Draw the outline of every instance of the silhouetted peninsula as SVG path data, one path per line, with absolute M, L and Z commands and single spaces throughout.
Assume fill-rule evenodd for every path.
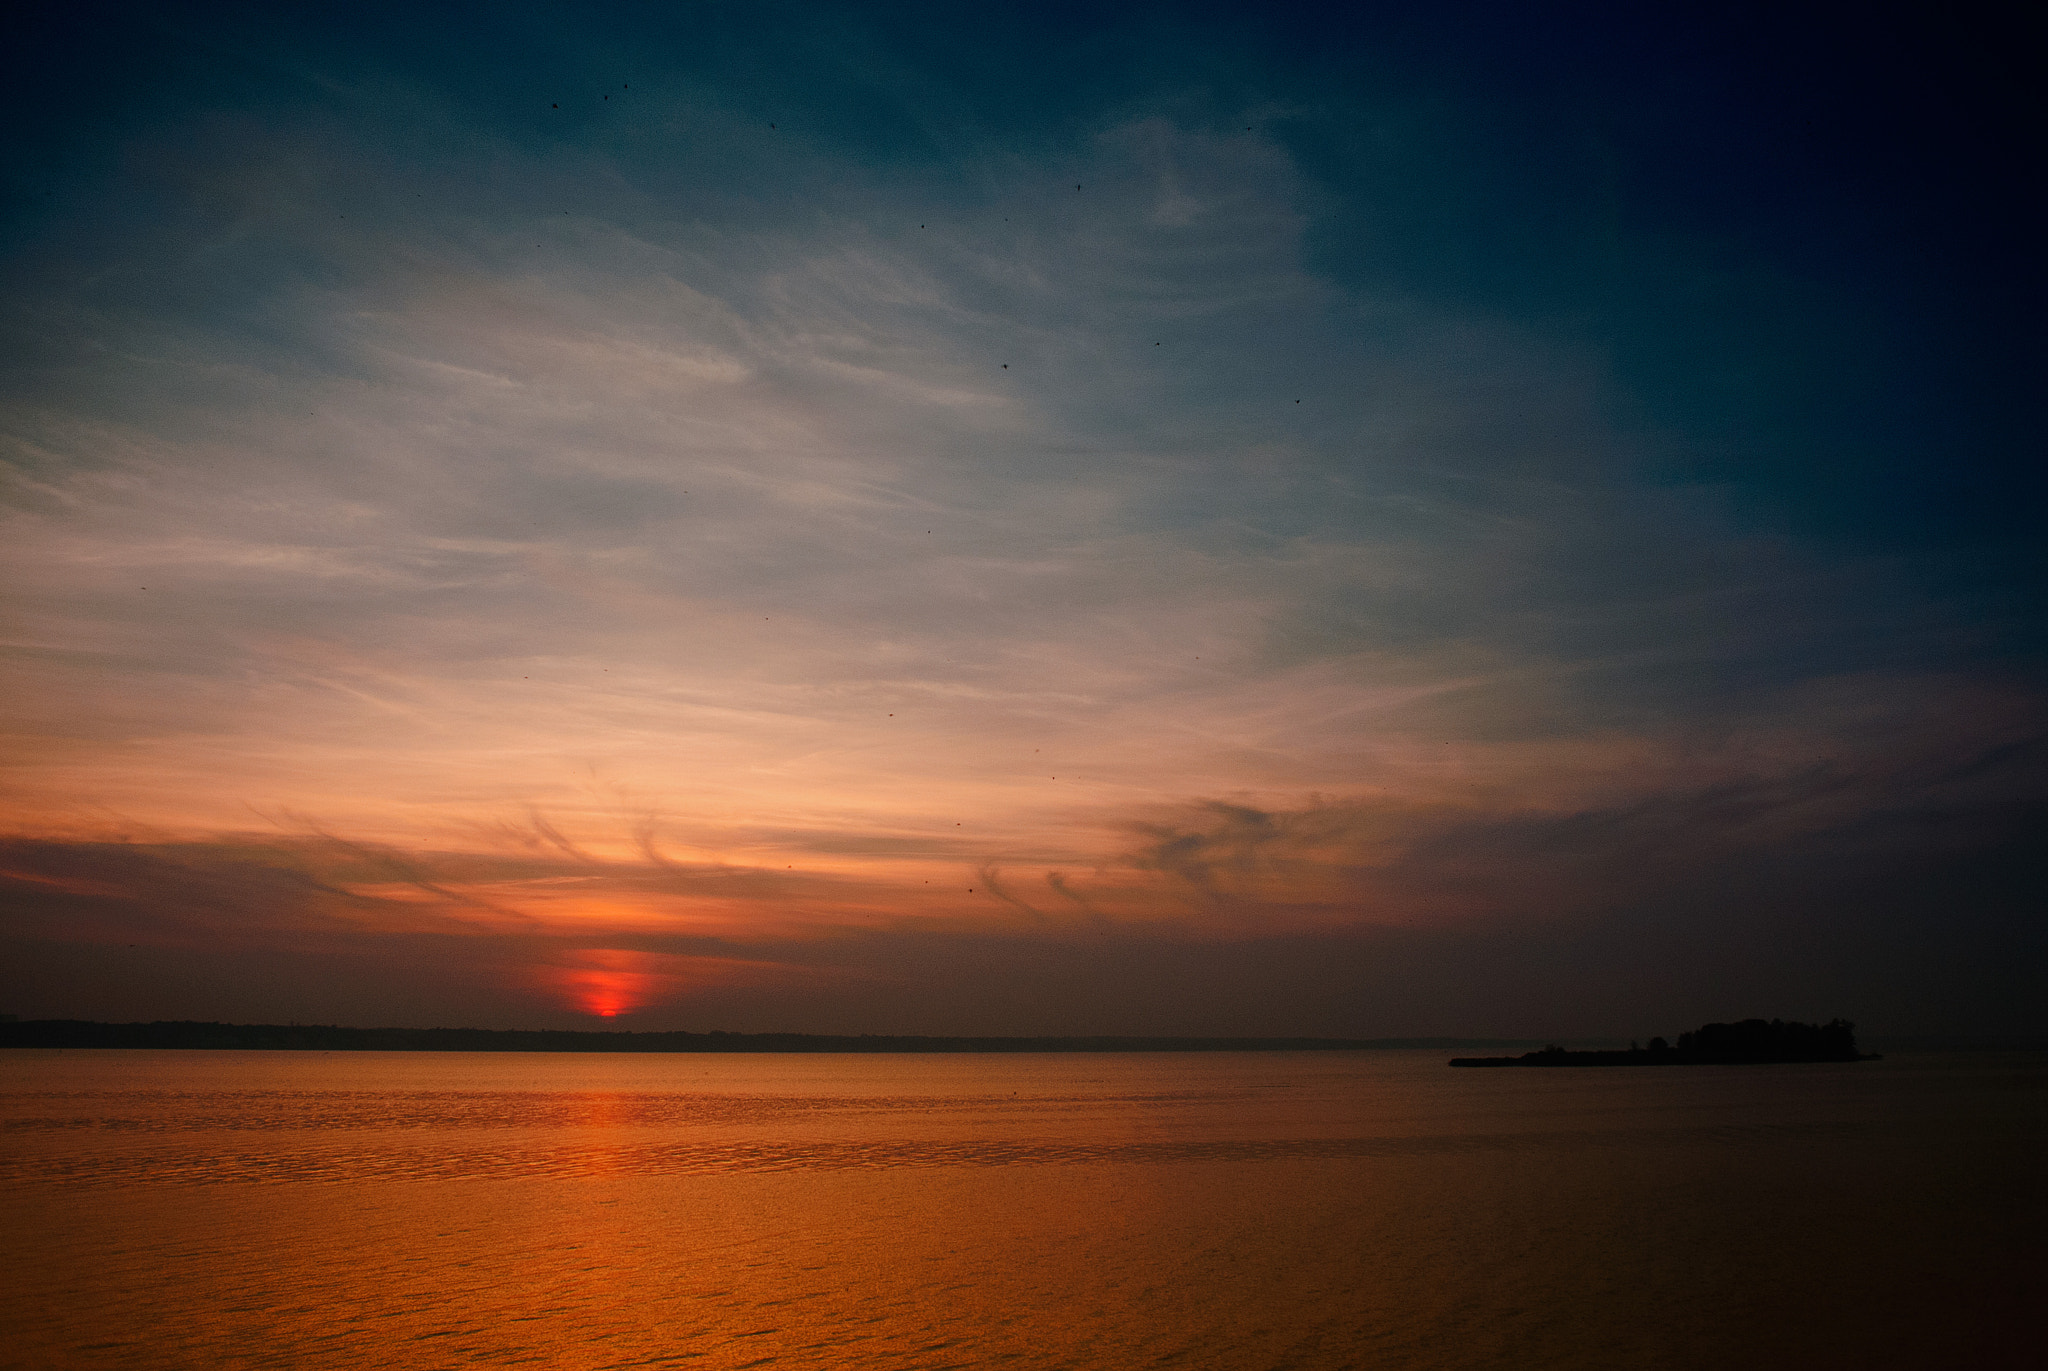
M 1824 1025 L 1776 1020 L 1749 1019 L 1734 1023 L 1710 1023 L 1693 1032 L 1681 1033 L 1675 1046 L 1660 1037 L 1652 1038 L 1648 1046 L 1617 1050 L 1570 1051 L 1555 1045 L 1514 1057 L 1471 1057 L 1451 1059 L 1452 1067 L 1546 1067 L 1657 1066 L 1815 1062 L 1848 1062 L 1877 1059 L 1878 1055 L 1858 1052 L 1851 1023 L 1837 1018 Z
M 1499 1047 L 1520 1045 L 1512 1040 L 1422 1038 L 1408 1039 L 1250 1038 L 1084 1036 L 1070 1037 L 955 1037 L 765 1033 L 365 1028 L 313 1025 L 243 1025 L 185 1021 L 115 1024 L 70 1020 L 34 1020 L 0 1024 L 0 1047 L 364 1051 L 728 1053 L 1004 1053 L 1310 1051 L 1403 1048 Z

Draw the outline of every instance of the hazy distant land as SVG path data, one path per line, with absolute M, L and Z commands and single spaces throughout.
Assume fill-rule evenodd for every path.
M 1877 1054 L 1859 1053 L 1851 1022 L 1837 1019 L 1823 1025 L 1777 1020 L 1748 1019 L 1734 1023 L 1709 1023 L 1692 1032 L 1681 1033 L 1675 1045 L 1655 1036 L 1646 1047 L 1633 1045 L 1627 1050 L 1570 1051 L 1556 1044 L 1515 1057 L 1455 1058 L 1449 1064 L 1455 1067 L 1559 1067 L 1708 1065 L 1816 1062 L 1850 1062 L 1876 1059 Z
M 1089 1036 L 983 1037 L 769 1033 L 363 1028 L 322 1025 L 245 1025 L 184 1021 L 118 1024 L 71 1020 L 0 1021 L 0 1048 L 153 1048 L 157 1049 L 709 1053 L 999 1053 L 1330 1051 L 1373 1049 L 1446 1049 L 1526 1046 L 1533 1040 L 1442 1038 L 1355 1039 L 1314 1038 Z
M 1387 1038 L 1135 1036 L 956 1036 L 596 1030 L 502 1030 L 467 1028 L 381 1028 L 174 1021 L 121 1024 L 59 1019 L 12 1021 L 0 1017 L 0 1048 L 357 1051 L 697 1053 L 1005 1053 L 1250 1052 L 1505 1048 L 1530 1046 L 1537 1040 L 1434 1037 Z M 1625 1049 L 1571 1050 L 1555 1043 L 1519 1055 L 1452 1058 L 1453 1067 L 1572 1067 L 1847 1062 L 1876 1059 L 1858 1048 L 1852 1023 L 1838 1019 L 1823 1025 L 1751 1018 L 1734 1023 L 1709 1023 L 1670 1042 L 1659 1036 Z

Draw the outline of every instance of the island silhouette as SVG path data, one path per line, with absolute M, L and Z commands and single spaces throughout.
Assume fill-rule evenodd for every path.
M 1825 1024 L 1754 1018 L 1732 1023 L 1707 1023 L 1697 1030 L 1680 1034 L 1675 1045 L 1653 1036 L 1646 1047 L 1634 1045 L 1625 1050 L 1570 1050 L 1554 1045 L 1513 1057 L 1463 1057 L 1450 1060 L 1452 1067 L 1563 1067 L 1708 1065 L 1816 1062 L 1848 1062 L 1877 1059 L 1880 1055 L 1859 1053 L 1851 1022 L 1837 1018 Z

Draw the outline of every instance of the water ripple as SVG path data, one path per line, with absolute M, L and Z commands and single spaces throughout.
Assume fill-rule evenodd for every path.
M 659 1126 L 772 1122 L 810 1117 L 918 1114 L 1089 1112 L 1109 1108 L 1237 1100 L 1244 1092 L 933 1096 L 814 1096 L 779 1094 L 517 1091 L 141 1091 L 14 1092 L 0 1096 L 0 1134 L 69 1131 L 116 1132 L 418 1130 Z
M 16 1157 L 0 1163 L 0 1184 L 55 1184 L 88 1186 L 331 1183 L 370 1181 L 665 1176 L 919 1168 L 1272 1161 L 1290 1159 L 1333 1159 L 1641 1146 L 1736 1146 L 1802 1137 L 1841 1138 L 1864 1131 L 1860 1124 L 1812 1123 L 1677 1129 L 1300 1139 L 1088 1142 L 1040 1140 L 893 1140 L 802 1142 L 671 1143 L 521 1149 L 315 1147 L 197 1152 L 168 1149 Z

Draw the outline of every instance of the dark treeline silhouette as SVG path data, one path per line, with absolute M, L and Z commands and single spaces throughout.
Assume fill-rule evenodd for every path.
M 0 1024 L 0 1047 L 272 1050 L 781 1053 L 940 1053 L 1292 1051 L 1513 1046 L 1512 1040 L 1142 1037 L 951 1037 L 766 1033 L 366 1028 L 313 1025 L 242 1025 L 187 1021 L 117 1024 L 70 1020 L 34 1020 Z
M 1660 1036 L 1651 1039 L 1647 1047 L 1633 1045 L 1627 1050 L 1569 1051 L 1555 1044 L 1517 1057 L 1455 1058 L 1449 1064 L 1455 1067 L 1509 1067 L 1643 1066 L 1815 1062 L 1846 1062 L 1875 1059 L 1877 1055 L 1859 1053 L 1851 1023 L 1837 1018 L 1823 1025 L 1777 1020 L 1749 1019 L 1734 1023 L 1709 1023 L 1697 1030 L 1680 1034 L 1675 1047 Z

